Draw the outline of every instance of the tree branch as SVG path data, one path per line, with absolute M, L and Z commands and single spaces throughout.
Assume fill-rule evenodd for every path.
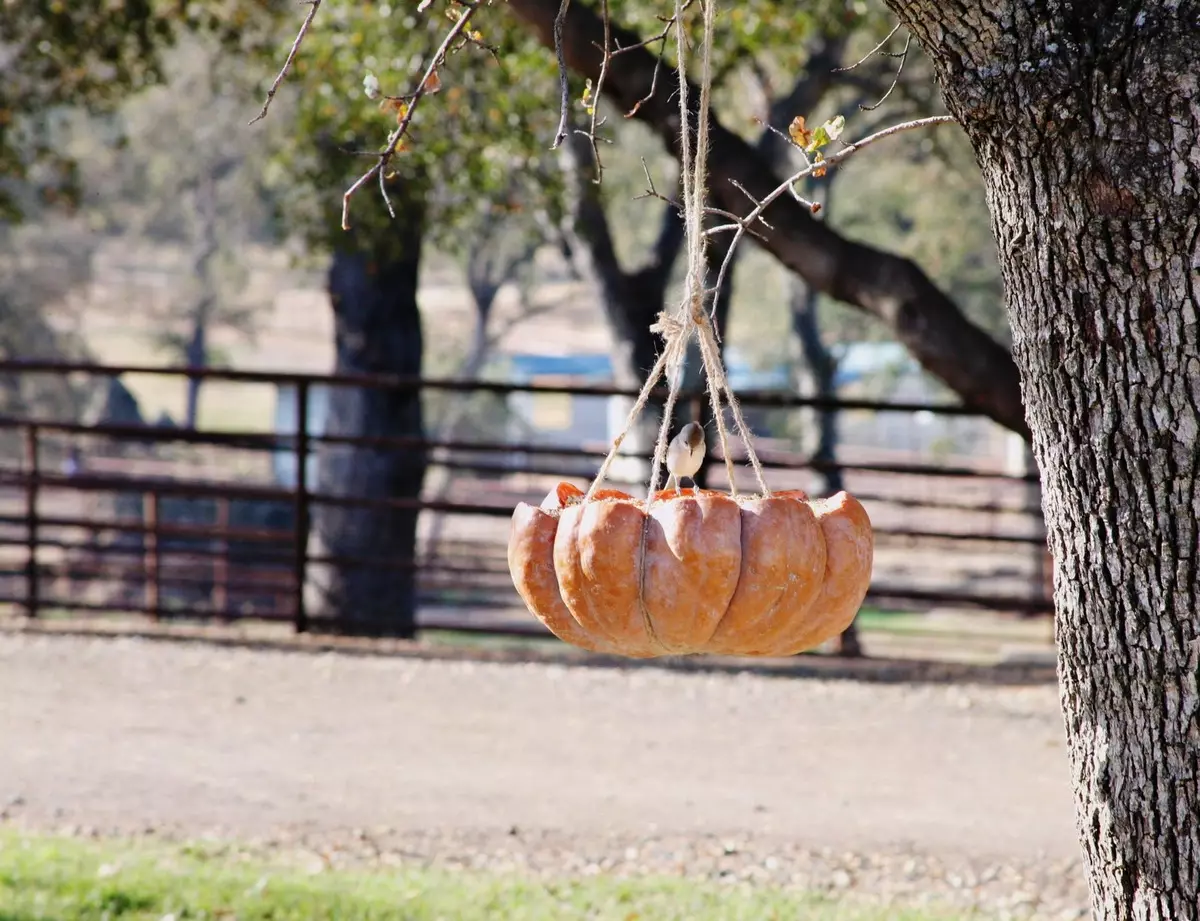
M 800 275 L 811 287 L 861 309 L 884 321 L 920 363 L 957 393 L 965 405 L 1028 437 L 1017 370 L 1008 351 L 965 317 L 955 304 L 911 261 L 844 238 L 785 195 L 764 212 L 769 228 L 758 227 L 763 244 L 780 262 Z M 680 119 L 673 101 L 679 88 L 676 75 L 662 72 L 658 92 L 646 99 L 655 73 L 655 56 L 646 50 L 624 53 L 620 66 L 609 69 L 604 91 L 625 112 L 644 99 L 635 116 L 653 127 L 673 155 L 679 156 Z M 710 131 L 710 187 L 714 205 L 736 213 L 744 210 L 746 199 L 739 186 L 761 202 L 782 181 L 759 152 L 713 119 Z M 603 23 L 594 12 L 575 4 L 563 23 L 562 50 L 569 67 L 582 75 L 596 79 L 602 62 Z M 533 29 L 544 46 L 553 48 L 553 23 L 559 8 L 556 0 L 509 0 L 509 7 Z M 639 39 L 613 23 L 612 38 L 621 45 L 634 45 Z
M 322 0 L 304 0 L 310 7 L 286 58 L 284 63 L 267 92 L 265 100 L 261 110 L 247 125 L 252 125 L 267 116 L 268 110 L 281 84 L 288 74 L 293 63 L 319 9 Z

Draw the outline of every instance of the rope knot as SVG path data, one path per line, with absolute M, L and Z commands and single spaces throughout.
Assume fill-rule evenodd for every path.
M 686 333 L 686 323 L 676 315 L 665 310 L 660 312 L 655 322 L 650 328 L 651 332 L 659 334 L 669 344 Z

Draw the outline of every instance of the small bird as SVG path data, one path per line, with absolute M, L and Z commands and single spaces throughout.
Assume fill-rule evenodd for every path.
M 673 482 L 676 493 L 680 492 L 680 478 L 685 477 L 692 478 L 700 470 L 706 451 L 706 447 L 703 427 L 694 421 L 684 426 L 670 443 L 667 450 L 666 464 L 670 475 L 668 480 L 667 489 Z M 693 480 L 693 491 L 698 490 Z

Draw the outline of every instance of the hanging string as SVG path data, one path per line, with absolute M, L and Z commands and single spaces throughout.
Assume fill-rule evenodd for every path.
M 668 394 L 656 442 L 647 502 L 651 502 L 660 485 L 661 471 L 664 466 L 673 415 L 683 377 L 682 371 L 692 333 L 696 334 L 732 496 L 738 494 L 720 395 L 724 393 L 754 470 L 762 495 L 771 495 L 760 462 L 753 447 L 751 434 L 730 386 L 706 303 L 707 292 L 707 239 L 704 229 L 711 94 L 711 54 L 716 0 L 700 0 L 703 13 L 702 69 L 693 151 L 687 70 L 687 39 L 683 28 L 683 0 L 675 0 L 678 86 L 681 125 L 680 164 L 687 253 L 687 269 L 682 300 L 672 315 L 663 310 L 650 330 L 664 337 L 664 349 L 642 388 L 621 433 L 616 438 L 584 500 L 590 500 L 604 480 L 624 440 L 645 407 L 650 394 L 665 371 L 668 379 Z
M 589 501 L 601 486 L 618 454 L 619 448 L 633 427 L 644 408 L 654 387 L 661 377 L 671 353 L 665 348 L 647 378 L 627 418 L 623 429 L 614 439 L 611 448 L 585 496 L 584 501 Z

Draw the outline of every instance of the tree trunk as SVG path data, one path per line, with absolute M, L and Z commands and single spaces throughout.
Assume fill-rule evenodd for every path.
M 793 327 L 801 346 L 802 355 L 812 380 L 813 394 L 817 399 L 830 400 L 836 397 L 835 379 L 837 370 L 837 363 L 821 336 L 819 318 L 820 293 L 794 277 L 791 281 L 791 306 Z M 815 410 L 817 434 L 812 458 L 820 466 L 818 471 L 822 479 L 821 493 L 829 497 L 845 488 L 841 469 L 835 466 L 838 437 L 838 410 L 834 408 Z M 835 174 L 827 177 L 824 186 L 823 210 L 827 215 L 831 206 Z
M 420 209 L 407 201 L 385 230 L 386 240 L 349 238 L 347 247 L 335 252 L 327 281 L 336 323 L 336 374 L 421 374 L 423 343 L 417 300 L 418 273 L 423 229 Z M 415 635 L 417 604 L 415 562 L 417 510 L 317 505 L 313 516 L 314 546 L 345 561 L 313 567 L 314 614 L 339 632 L 408 637 Z M 421 492 L 427 461 L 425 451 L 417 448 L 391 449 L 324 444 L 319 447 L 318 492 L 339 496 L 376 499 L 417 499 Z M 334 387 L 329 394 L 325 431 L 327 435 L 420 438 L 423 434 L 420 392 Z M 369 557 L 371 562 L 354 564 L 352 557 Z
M 212 174 L 206 174 L 201 178 L 193 196 L 195 247 L 192 267 L 198 292 L 189 317 L 191 328 L 184 355 L 186 367 L 203 369 L 208 364 L 208 333 L 217 296 L 214 274 L 214 262 L 219 250 L 217 216 L 216 183 Z M 184 427 L 191 429 L 196 427 L 202 377 L 188 377 L 185 407 Z
M 190 369 L 203 369 L 207 363 L 207 323 L 195 322 L 193 326 L 192 333 L 185 350 L 185 364 Z M 184 428 L 195 430 L 197 422 L 200 393 L 203 378 L 197 376 L 188 376 L 185 400 Z
M 817 397 L 827 399 L 835 397 L 834 378 L 837 365 L 821 337 L 818 316 L 820 291 L 797 274 L 789 278 L 789 294 L 793 329 L 801 345 L 802 354 L 812 379 L 814 392 Z M 841 66 L 847 40 L 846 36 L 823 36 L 817 38 L 804 72 L 796 81 L 789 92 L 772 103 L 769 120 L 772 125 L 785 124 L 793 113 L 812 113 L 832 87 L 837 69 Z M 825 409 L 810 414 L 817 419 L 818 435 L 812 457 L 819 464 L 833 464 L 836 460 L 837 426 L 837 409 Z M 778 173 L 789 173 L 795 150 L 780 135 L 768 130 L 760 135 L 756 147 Z M 837 640 L 837 654 L 847 657 L 858 657 L 863 654 L 855 620 L 851 622 Z M 818 470 L 822 480 L 821 494 L 830 496 L 842 490 L 844 486 L 840 468 L 824 465 Z M 828 219 L 833 184 L 838 174 L 836 170 L 826 177 L 822 187 L 824 220 Z M 733 277 L 732 270 L 729 276 L 731 286 Z
M 837 368 L 836 362 L 821 337 L 818 319 L 819 292 L 806 286 L 798 279 L 791 279 L 791 302 L 793 329 L 799 338 L 804 359 L 813 382 L 813 394 L 820 399 L 832 399 L 837 396 L 834 381 Z M 836 466 L 836 450 L 838 439 L 838 409 L 817 409 L 813 414 L 817 429 L 816 446 L 811 455 L 821 479 L 820 494 L 830 496 L 846 488 L 840 467 Z M 857 620 L 853 620 L 837 639 L 837 654 L 849 658 L 862 657 L 863 651 L 857 631 Z
M 812 380 L 813 395 L 819 399 L 828 400 L 836 397 L 835 379 L 837 364 L 821 337 L 818 313 L 820 294 L 798 282 L 793 282 L 791 294 L 791 306 L 794 331 L 799 339 L 804 360 Z M 840 468 L 836 466 L 836 450 L 838 442 L 838 409 L 817 409 L 813 414 L 817 430 L 812 458 L 817 465 L 821 480 L 820 493 L 826 496 L 832 495 L 845 488 Z
M 969 132 L 983 170 L 1005 281 L 1017 363 L 1044 489 L 1044 508 L 1053 556 L 1061 697 L 1075 787 L 1079 828 L 1096 916 L 1104 921 L 1179 921 L 1200 918 L 1200 541 L 1196 524 L 1200 509 L 1200 242 L 1200 3 L 1101 2 L 888 0 L 933 58 L 949 108 Z

